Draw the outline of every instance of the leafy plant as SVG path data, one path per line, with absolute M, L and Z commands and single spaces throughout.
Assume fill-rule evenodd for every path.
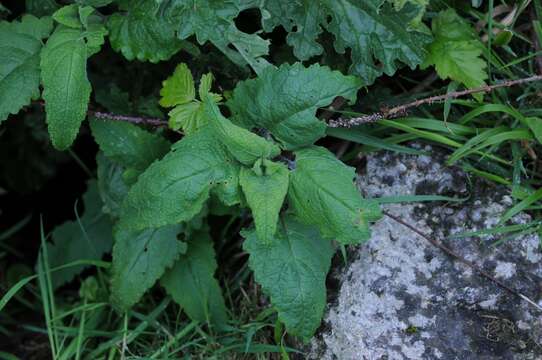
M 528 172 L 520 161 L 522 148 L 535 139 L 541 140 L 540 111 L 511 108 L 507 99 L 486 105 L 483 93 L 472 93 L 477 101 L 461 102 L 445 97 L 443 122 L 425 108 L 414 117 L 391 119 L 405 114 L 398 108 L 378 108 L 376 104 L 412 101 L 414 95 L 403 89 L 412 81 L 422 90 L 433 85 L 452 94 L 457 87 L 476 88 L 494 82 L 488 71 L 510 79 L 522 61 L 534 61 L 535 55 L 504 63 L 491 47 L 503 47 L 506 57 L 516 52 L 508 45 L 514 32 L 502 24 L 480 35 L 486 13 L 426 0 L 226 0 L 77 0 L 65 2 L 25 0 L 26 11 L 19 14 L 0 6 L 0 20 L 0 116 L 3 159 L 9 157 L 10 146 L 18 150 L 9 163 L 9 184 L 20 183 L 10 173 L 27 153 L 31 155 L 23 177 L 51 178 L 43 167 L 56 168 L 56 149 L 71 157 L 89 177 L 81 204 L 76 204 L 71 219 L 54 228 L 42 245 L 37 268 L 49 328 L 63 318 L 55 316 L 51 292 L 71 285 L 81 276 L 81 329 L 96 329 L 105 316 L 101 309 L 85 324 L 86 305 L 99 300 L 116 311 L 121 324 L 112 330 L 111 343 L 130 342 L 130 337 L 118 339 L 119 328 L 126 332 L 128 316 L 143 317 L 138 311 L 146 305 L 164 311 L 171 299 L 181 307 L 190 330 L 203 322 L 211 335 L 230 333 L 238 315 L 232 293 L 242 293 L 239 283 L 232 284 L 226 273 L 240 282 L 254 279 L 271 302 L 276 329 L 275 340 L 285 358 L 287 351 L 280 340 L 280 328 L 308 342 L 319 326 L 326 302 L 326 278 L 336 248 L 369 240 L 371 223 L 381 217 L 377 201 L 362 197 L 354 168 L 342 161 L 354 159 L 358 153 L 384 149 L 422 155 L 423 151 L 398 144 L 420 137 L 454 150 L 449 160 L 480 176 L 512 186 L 520 202 L 504 219 L 539 200 L 538 192 L 518 184 L 519 175 Z M 331 124 L 348 124 L 349 115 L 378 124 L 351 129 L 330 129 Z M 362 145 L 337 149 L 327 135 Z M 512 142 L 512 160 L 505 159 L 497 145 Z M 245 354 L 255 330 L 268 326 L 258 322 L 246 332 Z M 105 356 L 105 346 L 89 351 L 88 358 Z M 488 117 L 497 112 L 510 118 L 496 124 Z M 53 351 L 63 344 L 56 334 L 50 335 Z M 155 294 L 168 295 L 161 305 L 154 303 Z M 86 276 L 93 265 L 100 268 L 95 277 Z M 370 116 L 357 113 L 361 108 L 376 112 Z M 96 172 L 85 165 L 96 158 Z M 74 338 L 68 349 L 81 348 Z M 408 108 L 430 103 L 421 100 Z M 267 323 L 271 311 L 261 316 Z M 152 358 L 167 352 L 161 348 Z M 468 112 L 456 109 L 467 105 Z M 392 93 L 399 87 L 401 96 Z M 478 27 L 471 24 L 478 17 Z

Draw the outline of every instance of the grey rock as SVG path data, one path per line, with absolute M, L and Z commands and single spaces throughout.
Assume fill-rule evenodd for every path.
M 333 275 L 340 284 L 335 300 L 329 305 L 322 329 L 311 342 L 309 359 L 388 359 L 542 359 L 542 312 L 474 272 L 465 265 L 453 260 L 439 249 L 389 217 L 385 216 L 372 227 L 373 236 L 367 243 L 353 249 L 353 261 Z M 416 194 L 438 194 L 470 199 L 463 202 L 408 203 L 387 205 L 387 210 L 432 237 L 442 240 L 461 256 L 472 262 L 534 301 L 542 300 L 542 254 L 539 248 L 540 241 L 536 232 L 516 236 L 486 235 L 479 237 L 451 237 L 455 234 L 496 227 L 503 212 L 513 203 L 506 189 L 483 183 L 471 188 L 465 174 L 456 168 L 445 167 L 443 155 L 427 147 L 432 156 L 416 156 L 384 152 L 368 157 L 366 174 L 359 177 L 359 189 L 368 197 Z M 526 224 L 532 220 L 528 214 L 520 214 L 511 219 L 510 224 Z

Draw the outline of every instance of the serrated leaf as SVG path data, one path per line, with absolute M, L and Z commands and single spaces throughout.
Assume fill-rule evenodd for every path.
M 327 0 L 328 7 L 333 20 L 326 27 L 335 37 L 335 49 L 342 55 L 347 48 L 351 49 L 352 64 L 349 71 L 361 77 L 366 85 L 372 84 L 376 78 L 384 73 L 390 76 L 394 74 L 398 67 L 400 61 L 413 69 L 423 61 L 426 55 L 424 46 L 432 40 L 430 36 L 415 29 L 409 29 L 406 25 L 414 21 L 418 14 L 417 8 L 408 3 L 400 11 L 396 11 L 391 5 L 387 3 L 380 6 L 382 0 Z
M 159 104 L 164 107 L 171 107 L 177 105 L 188 103 L 195 99 L 195 90 L 194 81 L 191 72 L 185 63 L 182 63 L 177 66 L 172 75 L 162 83 L 162 88 L 160 92 L 161 98 Z
M 268 31 L 280 24 L 288 30 L 296 29 L 287 36 L 287 43 L 294 47 L 294 54 L 301 60 L 306 60 L 312 56 L 322 54 L 323 48 L 315 41 L 324 28 L 334 35 L 334 48 L 343 55 L 348 47 L 351 52 L 352 64 L 349 72 L 363 78 L 363 85 L 371 85 L 380 74 L 394 75 L 400 61 L 413 69 L 422 62 L 426 54 L 424 47 L 432 38 L 417 27 L 411 27 L 407 25 L 416 23 L 420 16 L 419 6 L 408 3 L 397 10 L 390 4 L 381 0 L 323 0 L 319 1 L 295 0 L 286 2 L 279 0 L 266 1 L 262 9 L 262 18 L 264 28 Z
M 310 339 L 320 324 L 326 302 L 326 291 L 325 280 L 330 267 L 333 250 L 329 240 L 324 240 L 316 230 L 312 227 L 300 224 L 291 218 L 285 218 L 280 224 L 277 234 L 269 244 L 265 244 L 259 241 L 255 231 L 248 231 L 243 233 L 245 240 L 242 248 L 249 253 L 249 266 L 254 272 L 255 280 L 262 285 L 264 293 L 270 296 L 272 305 L 278 310 L 278 316 L 290 334 L 300 336 L 305 342 Z
M 214 276 L 217 266 L 213 244 L 207 228 L 197 232 L 187 240 L 188 246 L 187 252 L 179 258 L 173 267 L 164 274 L 160 283 L 191 319 L 220 327 L 226 324 L 228 317 L 224 301 L 219 284 Z
M 269 244 L 273 239 L 276 231 L 279 214 L 281 208 L 288 190 L 289 176 L 289 170 L 285 165 L 268 161 L 257 161 L 253 169 L 242 167 L 240 174 L 240 184 L 252 213 L 254 220 L 258 239 L 262 242 Z
M 0 22 L 0 123 L 7 118 L 9 114 L 15 114 L 24 106 L 29 104 L 31 100 L 39 97 L 40 70 L 40 61 L 39 54 L 42 48 L 41 39 L 49 35 L 52 29 L 52 22 L 50 18 L 39 19 L 31 15 L 24 15 L 20 22 L 15 21 L 11 23 L 4 21 Z
M 112 223 L 108 216 L 101 211 L 102 205 L 97 186 L 95 181 L 90 181 L 86 192 L 83 196 L 84 212 L 79 218 L 73 221 L 68 221 L 55 228 L 52 233 L 52 243 L 47 244 L 49 264 L 51 268 L 56 267 L 78 260 L 100 260 L 105 253 L 110 251 L 113 242 L 112 229 Z M 51 273 L 52 280 L 54 288 L 61 286 L 72 280 L 78 274 L 84 270 L 87 266 L 83 265 L 79 265 L 62 269 Z
M 468 88 L 473 88 L 483 86 L 487 77 L 486 70 L 486 62 L 480 58 L 483 50 L 483 46 L 472 28 L 451 9 L 441 12 L 433 19 L 432 28 L 435 39 L 428 47 L 429 53 L 422 66 L 423 69 L 431 65 L 435 66 L 436 71 L 440 78 L 445 79 L 449 78 L 463 84 Z M 476 99 L 481 100 L 483 96 L 482 94 L 472 94 Z
M 299 60 L 306 60 L 314 56 L 322 54 L 324 48 L 316 41 L 322 30 L 321 24 L 325 21 L 320 1 L 306 0 L 285 1 L 279 0 L 271 0 L 265 2 L 265 6 L 263 11 L 267 11 L 270 16 L 262 16 L 262 24 L 265 31 L 270 33 L 277 25 L 282 25 L 288 33 L 286 38 L 288 45 L 292 46 L 294 54 Z
M 363 199 L 354 182 L 355 174 L 354 170 L 336 159 L 334 155 L 324 148 L 313 146 L 296 152 L 296 169 L 289 174 L 291 180 L 288 195 L 289 203 L 296 217 L 304 223 L 316 226 L 325 238 L 334 239 L 343 244 L 356 244 L 368 240 L 370 236 L 369 222 L 378 219 L 380 212 L 377 204 L 372 201 Z
M 204 203 L 208 199 L 211 189 L 229 178 L 232 172 L 239 171 L 238 166 L 216 139 L 208 128 L 203 128 L 194 134 L 187 136 L 172 146 L 171 151 L 162 159 L 153 163 L 139 177 L 136 184 L 131 188 L 122 206 L 121 213 L 121 228 L 138 230 L 148 228 L 153 228 L 189 220 L 200 212 Z
M 168 125 L 171 129 L 176 130 L 182 129 L 185 134 L 188 135 L 195 133 L 199 129 L 203 127 L 207 122 L 204 116 L 203 105 L 200 101 L 194 101 L 188 103 L 179 105 L 172 109 L 168 114 L 169 118 Z
M 203 75 L 202 75 L 198 89 L 198 93 L 201 100 L 205 98 L 207 94 L 209 94 L 214 102 L 218 102 L 222 100 L 222 96 L 218 94 L 212 93 L 210 92 L 212 85 L 213 80 L 213 76 L 211 73 L 207 73 Z
M 99 152 L 96 158 L 97 164 L 97 182 L 100 196 L 103 202 L 103 212 L 114 218 L 118 218 L 121 204 L 128 191 L 128 187 L 123 179 L 124 168 L 108 159 L 102 152 Z
M 202 45 L 208 41 L 212 43 L 235 63 L 239 65 L 251 65 L 258 71 L 265 66 L 266 61 L 261 57 L 268 54 L 269 40 L 265 40 L 256 34 L 248 34 L 241 31 L 235 26 L 235 19 L 241 11 L 258 6 L 257 2 L 238 0 L 221 1 L 211 0 L 198 0 L 197 4 L 192 0 L 174 0 L 168 3 L 168 12 L 172 18 L 177 19 L 179 25 L 177 31 L 179 39 L 185 39 L 195 34 L 198 43 Z M 238 51 L 231 49 L 230 45 L 234 46 Z
M 176 237 L 182 229 L 182 225 L 174 225 L 153 229 L 148 229 L 141 231 L 131 231 L 118 227 L 115 231 L 115 243 L 113 250 L 111 289 L 112 295 L 112 302 L 121 309 L 127 309 L 137 303 L 143 294 L 163 275 L 167 268 L 172 266 L 182 253 L 186 252 L 187 247 L 186 243 L 179 241 Z
M 233 97 L 227 104 L 232 112 L 234 122 L 249 128 L 267 128 L 285 149 L 293 149 L 308 145 L 325 135 L 325 123 L 317 119 L 315 115 L 318 108 L 329 105 L 335 97 L 341 96 L 354 103 L 357 91 L 362 85 L 360 80 L 353 76 L 345 76 L 338 72 L 316 64 L 306 68 L 300 62 L 293 65 L 284 64 L 278 68 L 268 68 L 256 79 L 239 82 L 234 90 Z
M 94 138 L 106 156 L 115 162 L 126 168 L 131 168 L 135 170 L 139 173 L 146 169 L 152 162 L 162 157 L 169 151 L 171 144 L 161 136 L 149 132 L 133 124 L 126 122 L 91 119 L 90 125 Z
M 137 59 L 142 61 L 147 60 L 151 62 L 156 62 L 169 59 L 173 55 L 181 49 L 181 41 L 177 38 L 175 30 L 177 24 L 175 19 L 171 18 L 161 10 L 160 4 L 154 0 L 136 0 L 134 1 L 121 3 L 121 9 L 125 12 L 113 14 L 109 19 L 107 25 L 110 32 L 110 38 L 113 49 L 120 52 L 129 60 Z
M 271 142 L 245 129 L 234 124 L 220 113 L 218 106 L 214 103 L 209 96 L 204 101 L 203 105 L 205 110 L 205 114 L 209 120 L 211 127 L 221 142 L 225 145 L 228 150 L 237 160 L 243 164 L 251 166 L 257 160 L 263 158 L 271 158 L 280 154 L 280 148 Z
M 45 101 L 46 119 L 52 143 L 59 150 L 67 149 L 77 136 L 81 122 L 85 119 L 91 90 L 90 83 L 87 78 L 86 63 L 88 53 L 86 42 L 80 30 L 58 27 L 48 40 L 41 54 L 42 83 L 44 88 L 43 97 Z

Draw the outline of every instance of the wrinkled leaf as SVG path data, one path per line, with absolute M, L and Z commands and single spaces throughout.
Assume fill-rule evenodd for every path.
M 160 92 L 161 99 L 160 100 L 160 105 L 164 107 L 170 107 L 181 104 L 185 104 L 195 99 L 195 90 L 193 77 L 189 69 L 185 63 L 182 63 L 177 66 L 172 75 L 162 83 L 162 88 Z
M 148 228 L 154 228 L 189 220 L 200 212 L 212 189 L 230 178 L 231 174 L 239 171 L 238 166 L 207 128 L 203 128 L 194 134 L 187 136 L 172 146 L 172 150 L 162 159 L 153 163 L 139 177 L 123 203 L 121 211 L 121 220 L 122 228 L 138 230 Z
M 262 11 L 263 27 L 268 31 L 280 24 L 290 31 L 287 37 L 288 44 L 294 47 L 294 55 L 301 60 L 305 60 L 313 56 L 322 54 L 323 48 L 316 40 L 324 28 L 334 35 L 334 46 L 337 52 L 343 55 L 348 47 L 351 52 L 352 64 L 350 68 L 351 73 L 359 76 L 363 81 L 363 85 L 370 85 L 381 74 L 394 75 L 400 61 L 413 69 L 422 62 L 426 55 L 424 46 L 431 41 L 431 37 L 422 31 L 420 26 L 408 26 L 409 24 L 420 25 L 420 6 L 411 2 L 398 7 L 382 0 L 323 0 L 319 1 L 303 0 L 294 0 L 286 2 L 279 0 L 265 1 Z
M 255 231 L 247 231 L 243 233 L 245 240 L 243 247 L 249 254 L 249 266 L 253 270 L 256 281 L 262 285 L 264 293 L 270 296 L 272 305 L 277 309 L 280 321 L 284 323 L 288 332 L 293 335 L 299 336 L 305 341 L 309 341 L 315 331 L 319 327 L 326 303 L 326 291 L 325 280 L 330 267 L 333 250 L 329 240 L 323 239 L 313 227 L 303 225 L 290 218 L 286 218 L 281 222 L 277 233 L 269 244 L 262 243 L 257 237 Z
M 44 88 L 43 97 L 45 101 L 46 119 L 52 143 L 58 150 L 65 150 L 71 145 L 78 133 L 80 125 L 85 118 L 91 90 L 90 83 L 87 78 L 86 63 L 88 54 L 85 39 L 80 30 L 58 27 L 49 39 L 41 54 L 42 83 Z
M 181 43 L 177 37 L 175 29 L 177 22 L 162 11 L 159 3 L 154 0 L 135 0 L 129 2 L 125 1 L 121 3 L 121 9 L 123 12 L 113 14 L 109 19 L 107 25 L 110 32 L 110 38 L 113 49 L 120 52 L 129 60 L 137 59 L 142 61 L 147 60 L 152 62 L 156 62 L 169 59 L 173 55 L 181 49 Z
M 306 68 L 300 62 L 293 65 L 286 64 L 278 68 L 268 68 L 256 79 L 239 82 L 228 105 L 232 113 L 234 122 L 249 128 L 267 128 L 285 149 L 293 149 L 308 145 L 325 135 L 325 123 L 317 119 L 315 115 L 318 108 L 329 105 L 335 97 L 341 96 L 351 101 L 355 101 L 357 91 L 361 86 L 361 81 L 353 76 L 345 76 L 338 72 L 316 64 Z
M 221 115 L 220 111 L 217 105 L 208 97 L 204 102 L 205 114 L 210 121 L 210 125 L 217 137 L 226 147 L 231 154 L 241 163 L 247 165 L 253 165 L 255 161 L 261 158 L 271 158 L 280 154 L 280 150 L 278 146 L 247 130 L 234 124 L 229 120 Z
M 187 252 L 179 258 L 175 264 L 161 279 L 161 284 L 189 317 L 193 320 L 211 324 L 220 327 L 225 325 L 228 317 L 224 301 L 219 284 L 214 276 L 217 266 L 213 244 L 206 228 L 195 233 L 187 240 L 188 246 Z
M 0 21 L 0 123 L 7 118 L 9 114 L 15 114 L 24 106 L 29 104 L 31 100 L 39 97 L 40 72 L 40 59 L 39 55 L 42 48 L 42 43 L 41 39 L 48 36 L 52 29 L 52 22 L 50 18 L 39 19 L 31 15 L 24 15 L 20 22 L 16 21 L 10 23 L 5 21 Z
M 253 169 L 242 168 L 240 175 L 240 184 L 253 215 L 258 239 L 265 243 L 270 243 L 273 239 L 277 226 L 279 214 L 281 208 L 288 190 L 289 172 L 286 166 L 282 164 L 269 161 L 257 161 Z
M 432 20 L 432 28 L 435 38 L 434 42 L 429 45 L 428 49 L 429 53 L 424 62 L 422 68 L 432 65 L 434 66 L 440 78 L 445 79 L 449 78 L 463 84 L 468 88 L 476 88 L 484 85 L 487 74 L 485 70 L 486 66 L 486 62 L 480 57 L 483 50 L 483 46 L 473 29 L 451 9 L 438 13 L 440 14 Z M 481 100 L 483 96 L 482 94 L 472 94 L 476 99 Z
M 174 225 L 140 231 L 128 231 L 120 227 L 115 230 L 115 244 L 113 248 L 112 277 L 111 284 L 112 300 L 114 304 L 122 309 L 126 309 L 137 303 L 143 294 L 163 275 L 167 268 L 171 267 L 181 254 L 186 252 L 187 247 L 185 243 L 178 240 L 177 236 L 182 229 L 181 225 Z
M 126 168 L 132 168 L 138 172 L 145 170 L 152 162 L 162 157 L 169 151 L 170 143 L 162 137 L 156 134 L 151 133 L 133 124 L 126 122 L 92 119 L 90 122 L 92 133 L 96 141 L 105 155 L 113 161 Z
M 334 155 L 324 148 L 314 146 L 296 152 L 296 169 L 291 172 L 291 180 L 288 195 L 289 203 L 298 219 L 304 223 L 316 226 L 325 238 L 334 239 L 343 244 L 356 244 L 368 240 L 370 236 L 369 222 L 377 219 L 380 215 L 377 203 L 363 199 L 354 182 L 355 174 L 354 170 L 336 159 Z

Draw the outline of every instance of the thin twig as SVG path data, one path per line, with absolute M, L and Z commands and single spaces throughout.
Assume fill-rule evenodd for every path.
M 168 122 L 159 118 L 153 118 L 137 116 L 130 116 L 110 113 L 97 111 L 90 109 L 86 112 L 88 116 L 92 116 L 98 119 L 107 120 L 128 122 L 136 124 L 143 124 L 155 126 L 159 127 L 164 126 L 168 126 Z M 45 108 L 45 101 L 39 100 L 32 102 L 39 105 Z
M 135 116 L 130 116 L 101 112 L 89 110 L 87 115 L 93 116 L 98 119 L 118 121 L 123 121 L 132 123 L 137 124 L 145 124 L 155 126 L 167 126 L 168 122 L 164 120 L 157 118 L 151 118 Z
M 509 80 L 499 83 L 461 91 L 456 91 L 441 95 L 421 99 L 405 104 L 394 107 L 380 112 L 349 119 L 339 118 L 335 120 L 330 120 L 328 124 L 329 127 L 347 127 L 347 128 L 359 125 L 376 122 L 380 120 L 400 117 L 405 115 L 410 108 L 418 107 L 425 104 L 430 104 L 443 101 L 448 99 L 452 99 L 476 93 L 485 92 L 490 92 L 499 88 L 510 87 L 518 85 L 542 80 L 542 74 L 515 80 Z
M 393 215 L 387 211 L 383 210 L 384 214 L 398 223 L 406 227 L 435 246 L 454 259 L 468 266 L 479 274 L 515 296 L 527 302 L 531 305 L 535 307 L 542 312 L 542 308 L 535 302 L 519 292 L 497 279 L 487 272 L 472 262 L 467 260 L 445 245 L 442 242 L 432 238 L 428 235 L 422 232 L 410 224 L 400 218 Z

